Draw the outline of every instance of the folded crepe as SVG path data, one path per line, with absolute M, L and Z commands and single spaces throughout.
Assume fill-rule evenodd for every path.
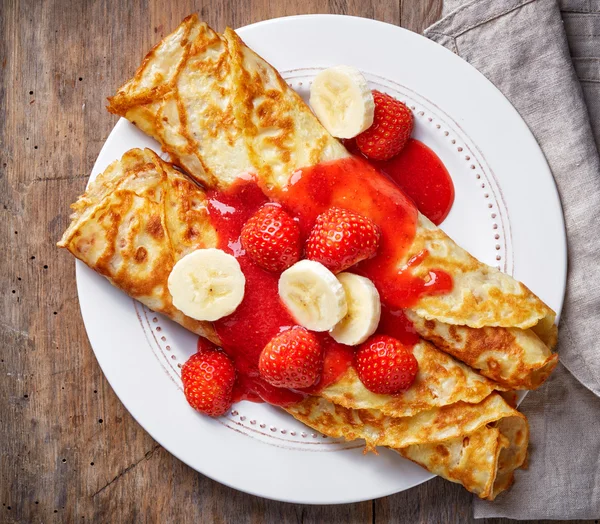
M 125 117 L 159 141 L 186 176 L 148 150 L 132 150 L 102 173 L 75 205 L 72 222 L 59 244 L 131 296 L 217 344 L 220 340 L 212 324 L 191 320 L 173 306 L 167 287 L 168 274 L 177 260 L 196 248 L 217 246 L 218 237 L 211 223 L 205 193 L 187 175 L 207 188 L 225 190 L 242 174 L 252 173 L 266 191 L 285 188 L 292 174 L 300 168 L 350 156 L 341 144 L 329 135 L 298 96 L 271 66 L 247 48 L 231 29 L 220 36 L 192 15 L 150 52 L 134 76 L 110 100 L 109 110 Z M 365 439 L 369 446 L 383 445 L 486 498 L 492 498 L 511 483 L 513 471 L 525 462 L 528 434 L 525 418 L 493 392 L 539 384 L 555 363 L 544 354 L 523 349 L 541 342 L 547 353 L 555 338 L 554 313 L 522 284 L 474 259 L 419 213 L 413 244 L 397 261 L 398 267 L 426 249 L 430 254 L 413 270 L 416 275 L 426 275 L 432 269 L 442 269 L 453 277 L 453 291 L 444 295 L 420 297 L 408 312 L 420 319 L 461 330 L 493 327 L 500 332 L 520 333 L 494 348 L 494 360 L 518 359 L 516 368 L 506 365 L 501 373 L 488 372 L 493 366 L 483 353 L 485 349 L 470 343 L 473 337 L 464 336 L 459 344 L 440 344 L 453 335 L 422 328 L 423 335 L 457 358 L 489 375 L 488 379 L 423 339 L 414 348 L 420 370 L 412 387 L 401 395 L 377 395 L 365 389 L 352 367 L 325 389 L 286 409 L 295 417 L 328 435 Z
M 174 162 L 206 187 L 226 189 L 243 173 L 253 173 L 265 188 L 285 188 L 294 172 L 301 168 L 346 157 L 350 155 L 339 142 L 329 135 L 299 96 L 289 87 L 274 68 L 248 48 L 230 28 L 220 36 L 192 15 L 148 54 L 132 79 L 125 83 L 109 101 L 108 110 L 126 118 L 158 141 Z M 434 270 L 441 270 L 453 276 L 453 290 L 448 294 L 422 296 L 409 310 L 419 318 L 450 326 L 511 328 L 514 336 L 502 336 L 503 346 L 494 348 L 494 357 L 490 360 L 485 346 L 474 344 L 451 354 L 496 379 L 501 378 L 504 386 L 518 389 L 533 388 L 540 385 L 557 363 L 550 350 L 556 342 L 555 313 L 525 286 L 511 277 L 480 262 L 453 242 L 444 232 L 419 213 L 414 239 L 410 247 L 397 262 L 399 268 L 424 251 L 429 253 L 412 272 L 416 277 L 424 277 Z M 502 359 L 504 353 L 507 359 L 518 359 L 517 364 L 502 366 L 502 374 L 490 372 Z M 439 330 L 422 329 L 420 333 L 424 338 L 440 340 Z
M 177 261 L 190 252 L 200 248 L 217 247 L 217 235 L 211 223 L 205 191 L 148 149 L 133 149 L 114 162 L 90 184 L 85 193 L 72 207 L 71 223 L 58 244 L 99 273 L 107 277 L 111 283 L 156 312 L 160 312 L 190 330 L 220 345 L 220 341 L 212 323 L 197 321 L 185 315 L 173 305 L 167 283 L 170 272 Z M 472 403 L 480 402 L 495 390 L 502 391 L 506 388 L 482 376 L 426 341 L 422 341 L 415 345 L 413 352 L 419 363 L 419 372 L 412 387 L 401 396 L 375 394 L 365 388 L 352 367 L 321 392 L 324 398 L 346 407 L 378 409 L 389 416 L 408 416 L 420 411 L 461 401 Z
M 368 447 L 387 446 L 439 475 L 464 484 L 469 489 L 488 499 L 498 492 L 500 485 L 494 479 L 499 473 L 503 449 L 518 449 L 517 457 L 526 457 L 527 435 L 524 419 L 495 392 L 507 389 L 482 376 L 426 341 L 419 341 L 412 350 L 420 365 L 414 384 L 401 395 L 378 395 L 366 389 L 351 366 L 339 379 L 318 393 L 286 409 L 297 419 L 332 437 L 365 438 Z M 133 149 L 114 162 L 90 184 L 83 196 L 73 206 L 72 221 L 58 245 L 67 249 L 90 267 L 106 277 L 117 287 L 155 311 L 162 313 L 188 329 L 219 344 L 219 338 L 211 323 L 197 321 L 186 316 L 174 307 L 167 286 L 167 280 L 173 266 L 179 259 L 195 249 L 217 246 L 217 235 L 211 224 L 205 191 L 150 150 Z M 515 416 L 525 427 L 518 436 L 499 429 L 503 420 Z M 513 459 L 506 477 L 507 484 L 515 468 L 522 466 L 522 460 Z
M 415 416 L 396 418 L 387 416 L 376 410 L 350 410 L 315 396 L 285 410 L 297 419 L 320 432 L 337 438 L 342 437 L 348 440 L 363 439 L 367 442 L 367 449 L 382 446 L 388 447 L 443 478 L 460 484 L 481 498 L 492 500 L 512 483 L 514 470 L 524 465 L 527 457 L 529 430 L 526 417 L 510 406 L 499 394 L 494 393 L 480 403 L 474 405 L 461 402 L 444 407 L 421 412 Z
M 121 160 L 114 162 L 90 184 L 85 193 L 72 206 L 71 223 L 57 246 L 66 248 L 76 257 L 110 281 L 115 286 L 153 310 L 161 313 L 193 332 L 218 343 L 218 339 L 211 323 L 198 321 L 187 316 L 174 307 L 167 285 L 168 277 L 176 261 L 190 252 L 200 248 L 213 246 L 216 242 L 216 233 L 208 217 L 205 193 L 199 190 L 196 184 L 162 161 L 152 151 L 135 149 L 126 153 Z
M 407 310 L 406 315 L 419 335 L 432 342 L 440 349 L 476 369 L 483 375 L 511 389 L 534 389 L 544 382 L 557 364 L 558 355 L 551 352 L 547 344 L 555 344 L 555 341 L 543 342 L 532 329 L 525 330 L 516 328 L 485 327 L 477 329 L 466 326 L 444 324 L 436 320 L 427 320 L 419 316 L 412 311 Z

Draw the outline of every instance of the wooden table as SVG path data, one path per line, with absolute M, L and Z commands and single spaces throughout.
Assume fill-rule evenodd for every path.
M 83 190 L 92 165 L 117 118 L 104 110 L 105 100 L 132 73 L 147 50 L 194 10 L 215 28 L 236 27 L 268 18 L 304 13 L 342 13 L 382 20 L 420 32 L 440 16 L 441 0 L 304 0 L 297 2 L 280 0 L 146 1 L 0 0 L 0 203 L 2 247 L 0 279 L 2 294 L 0 377 L 0 522 L 9 522 L 329 522 L 386 522 L 471 523 L 471 496 L 460 487 L 438 478 L 411 490 L 375 501 L 338 506 L 303 506 L 268 501 L 227 488 L 190 469 L 157 444 L 128 414 L 102 375 L 89 344 L 79 312 L 72 257 L 54 246 L 68 222 L 69 206 Z M 384 53 L 402 53 L 388 48 Z

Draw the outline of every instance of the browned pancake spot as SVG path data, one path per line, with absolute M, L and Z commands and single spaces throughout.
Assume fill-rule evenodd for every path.
M 163 229 L 160 216 L 155 215 L 149 218 L 146 227 L 146 231 L 153 237 L 157 239 L 162 239 L 164 235 Z
M 141 246 L 137 248 L 134 258 L 135 262 L 139 263 L 143 263 L 146 259 L 148 253 L 145 247 Z

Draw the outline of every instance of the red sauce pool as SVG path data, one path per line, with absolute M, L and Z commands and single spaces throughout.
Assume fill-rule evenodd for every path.
M 241 178 L 226 192 L 208 191 L 210 217 L 218 235 L 217 247 L 237 257 L 246 279 L 244 300 L 234 313 L 215 322 L 214 326 L 224 349 L 234 361 L 237 372 L 234 400 L 264 401 L 277 405 L 290 405 L 336 381 L 351 365 L 354 349 L 337 343 L 328 334 L 319 334 L 324 351 L 324 369 L 320 382 L 311 388 L 301 391 L 273 387 L 260 378 L 258 370 L 259 355 L 270 338 L 296 324 L 279 299 L 277 287 L 280 274 L 265 271 L 256 266 L 245 253 L 239 241 L 242 225 L 267 201 L 274 201 L 286 208 L 298 221 L 304 238 L 308 234 L 317 216 L 334 205 L 355 211 L 372 219 L 381 228 L 381 242 L 376 256 L 353 267 L 352 271 L 368 277 L 374 282 L 382 298 L 382 318 L 378 332 L 390 334 L 407 344 L 415 344 L 419 339 L 401 308 L 411 307 L 422 295 L 446 293 L 452 289 L 452 278 L 442 271 L 431 271 L 426 279 L 413 276 L 411 270 L 427 256 L 426 251 L 414 256 L 401 268 L 397 261 L 403 258 L 414 239 L 418 215 L 416 205 L 399 188 L 391 175 L 385 176 L 362 158 L 353 157 L 296 171 L 285 189 L 275 192 L 262 188 L 250 178 Z M 422 157 L 417 153 L 410 162 L 419 162 Z
M 414 202 L 421 213 L 431 220 L 434 224 L 439 225 L 447 216 L 453 204 L 455 195 L 453 182 L 444 164 L 430 148 L 418 140 L 410 139 L 399 155 L 387 161 L 369 161 L 376 167 L 390 177 Z M 349 140 L 345 145 L 353 154 L 361 155 L 353 140 Z
M 406 317 L 403 309 L 394 309 L 382 303 L 381 312 L 381 316 L 379 326 L 377 332 L 381 334 L 385 334 L 397 339 L 402 343 L 408 346 L 413 346 L 419 342 L 420 338 L 413 326 L 412 322 Z

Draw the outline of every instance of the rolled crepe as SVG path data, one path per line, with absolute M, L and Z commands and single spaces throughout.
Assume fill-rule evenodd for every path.
M 106 277 L 116 286 L 151 309 L 167 316 L 190 330 L 219 344 L 219 339 L 211 323 L 191 319 L 174 307 L 167 283 L 172 268 L 179 259 L 195 249 L 217 247 L 217 235 L 210 221 L 205 191 L 149 150 L 132 149 L 123 155 L 122 159 L 113 163 L 91 183 L 85 193 L 73 206 L 72 222 L 58 245 L 67 249 L 90 267 Z M 330 400 L 350 408 L 368 408 L 379 409 L 392 416 L 407 416 L 420 411 L 461 401 L 473 403 L 479 402 L 495 390 L 504 390 L 502 386 L 482 376 L 425 341 L 420 341 L 413 350 L 419 364 L 419 372 L 412 387 L 401 396 L 375 394 L 366 389 L 351 366 L 337 381 L 326 388 L 321 394 Z
M 193 14 L 148 54 L 132 79 L 125 83 L 109 101 L 109 111 L 125 117 L 160 142 L 174 162 L 207 187 L 226 189 L 243 173 L 253 172 L 263 187 L 279 190 L 287 186 L 293 173 L 301 168 L 336 159 L 346 158 L 349 154 L 340 143 L 328 134 L 301 99 L 285 82 L 274 68 L 243 44 L 237 35 L 229 29 L 219 36 Z M 556 338 L 555 313 L 520 282 L 478 261 L 455 243 L 423 215 L 419 214 L 413 243 L 397 261 L 399 269 L 415 256 L 425 251 L 429 254 L 412 271 L 416 277 L 425 277 L 433 270 L 442 270 L 452 276 L 453 288 L 450 293 L 420 297 L 410 309 L 418 317 L 450 325 L 478 328 L 489 326 L 523 329 L 521 340 L 537 335 L 547 346 Z M 525 356 L 509 347 L 505 349 L 510 358 Z
M 215 245 L 217 237 L 208 217 L 205 194 L 190 180 L 164 162 L 151 150 L 133 149 L 124 154 L 122 159 L 114 162 L 90 184 L 85 193 L 72 206 L 71 222 L 58 244 L 97 272 L 109 279 L 111 283 L 152 310 L 163 314 L 195 333 L 219 343 L 211 323 L 198 321 L 187 316 L 174 307 L 167 285 L 168 276 L 177 260 L 196 249 Z
M 462 326 L 449 325 L 435 320 L 425 320 L 410 310 L 405 313 L 412 322 L 415 329 L 423 338 L 432 342 L 438 348 L 464 362 L 484 375 L 509 389 L 534 389 L 544 382 L 558 362 L 558 355 L 553 353 L 532 330 L 525 330 L 514 328 L 485 327 L 478 329 Z
M 59 243 L 90 267 L 106 277 L 117 287 L 155 311 L 160 312 L 192 331 L 220 343 L 211 323 L 190 319 L 173 306 L 167 283 L 171 269 L 180 258 L 195 249 L 216 246 L 217 238 L 207 210 L 205 192 L 150 150 L 134 149 L 112 164 L 90 184 L 84 195 L 73 206 L 72 222 Z M 378 395 L 368 391 L 360 381 L 352 366 L 334 383 L 288 410 L 295 417 L 328 435 L 349 438 L 365 438 L 369 447 L 380 445 L 391 447 L 436 473 L 459 482 L 462 477 L 467 488 L 488 495 L 485 486 L 472 482 L 462 472 L 470 467 L 482 468 L 480 464 L 472 464 L 465 458 L 458 464 L 450 463 L 443 448 L 428 449 L 432 442 L 442 442 L 454 453 L 459 447 L 452 439 L 475 432 L 486 445 L 477 452 L 471 447 L 465 457 L 480 457 L 488 453 L 488 468 L 477 475 L 487 478 L 492 474 L 489 463 L 496 465 L 502 440 L 497 431 L 485 431 L 479 426 L 500 420 L 507 406 L 494 391 L 505 389 L 425 341 L 415 344 L 414 354 L 419 363 L 419 371 L 413 385 L 401 395 Z M 370 423 L 364 427 L 347 424 L 350 416 Z M 334 419 L 326 418 L 331 409 L 335 414 Z
M 497 494 L 508 487 L 512 481 L 514 470 L 522 466 L 526 460 L 529 435 L 528 425 L 524 416 L 513 408 L 498 394 L 492 394 L 477 405 L 462 402 L 421 412 L 415 416 L 398 418 L 389 417 L 376 410 L 356 410 L 348 409 L 319 398 L 310 398 L 285 410 L 296 418 L 314 429 L 331 436 L 348 440 L 365 439 L 368 450 L 378 446 L 386 446 L 444 478 L 461 484 L 481 498 L 493 500 Z

